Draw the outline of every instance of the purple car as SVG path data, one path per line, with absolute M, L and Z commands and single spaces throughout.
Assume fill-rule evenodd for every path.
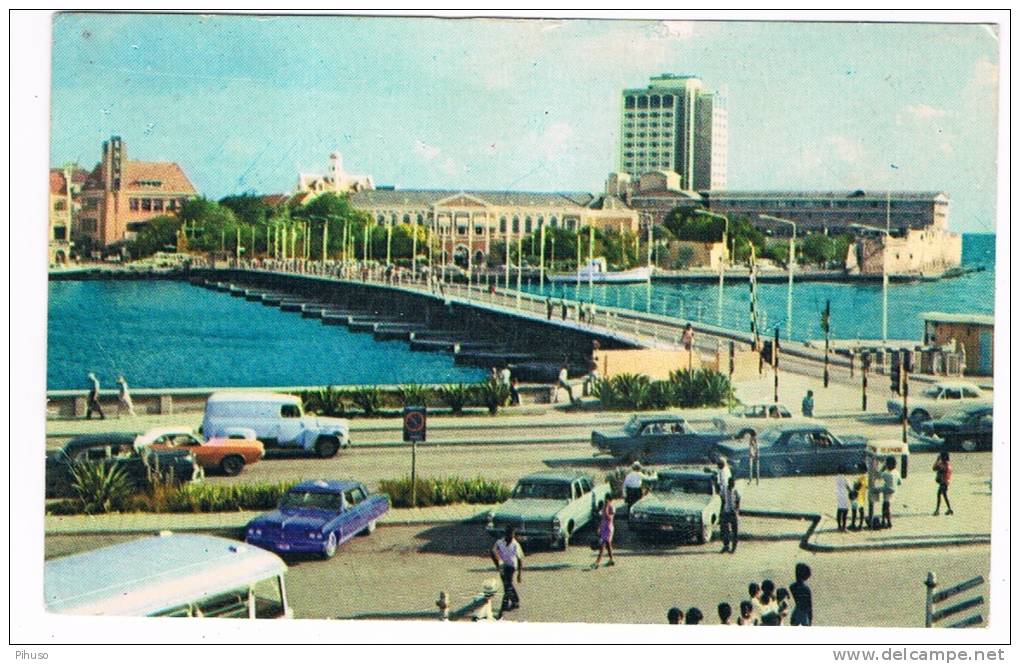
M 331 559 L 341 544 L 357 534 L 374 532 L 377 520 L 390 509 L 389 497 L 384 494 L 370 494 L 362 483 L 349 480 L 317 480 L 302 482 L 289 489 L 275 510 L 259 516 L 249 522 L 246 528 L 245 541 L 261 548 L 281 553 L 316 553 Z

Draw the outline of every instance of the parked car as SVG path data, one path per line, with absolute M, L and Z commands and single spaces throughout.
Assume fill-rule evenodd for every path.
M 908 394 L 907 405 L 909 412 L 908 419 L 914 430 L 919 430 L 921 423 L 930 420 L 955 415 L 970 406 L 981 405 L 991 406 L 993 399 L 991 395 L 972 383 L 957 381 L 935 383 L 916 395 L 912 393 Z M 887 400 L 887 411 L 898 419 L 902 418 L 903 404 L 901 396 Z
M 591 476 L 581 472 L 565 471 L 544 471 L 523 476 L 516 484 L 509 499 L 489 513 L 486 530 L 493 538 L 502 536 L 507 526 L 515 526 L 518 539 L 523 542 L 539 542 L 565 550 L 574 534 L 597 518 L 605 500 L 611 500 L 611 489 L 607 483 L 596 483 Z
M 673 414 L 641 414 L 632 416 L 622 428 L 612 431 L 593 431 L 591 438 L 593 446 L 602 454 L 608 454 L 627 463 L 638 461 L 650 463 L 691 463 L 711 460 L 716 444 L 730 436 L 719 432 L 701 432 L 693 430 L 681 416 Z
M 853 471 L 864 459 L 867 441 L 862 435 L 834 435 L 823 425 L 795 423 L 779 424 L 764 430 L 758 437 L 761 475 L 776 477 L 799 475 L 830 474 Z M 747 477 L 749 472 L 748 445 L 745 441 L 725 441 L 718 444 L 718 451 L 728 459 L 735 477 Z
M 713 426 L 721 433 L 740 438 L 749 438 L 751 433 L 757 434 L 763 429 L 773 425 L 778 421 L 787 422 L 792 421 L 818 423 L 814 420 L 800 416 L 794 416 L 784 405 L 775 403 L 759 403 L 743 406 L 725 415 L 713 418 Z
M 714 527 L 718 523 L 721 507 L 721 501 L 718 491 L 718 474 L 710 468 L 675 468 L 660 471 L 652 482 L 650 491 L 631 507 L 628 520 L 629 528 L 634 531 L 642 538 L 648 538 L 654 535 L 692 539 L 701 544 L 711 541 Z
M 192 452 L 203 469 L 217 471 L 229 476 L 237 476 L 247 464 L 258 462 L 264 456 L 264 447 L 262 442 L 256 439 L 254 430 L 248 429 L 235 430 L 227 432 L 228 436 L 205 439 L 188 428 L 174 427 L 160 427 L 151 429 L 137 437 L 134 443 L 136 448 L 150 448 L 156 450 L 187 449 Z
M 349 424 L 347 419 L 304 415 L 301 401 L 297 396 L 285 394 L 229 392 L 219 392 L 211 395 L 206 403 L 202 429 L 203 436 L 218 437 L 227 435 L 231 429 L 246 428 L 254 430 L 257 437 L 267 447 L 296 448 L 313 452 L 322 458 L 334 457 L 340 449 L 349 445 Z
M 45 473 L 46 498 L 73 496 L 74 471 L 82 463 L 98 463 L 107 468 L 120 467 L 135 488 L 140 490 L 149 487 L 153 473 L 164 480 L 182 483 L 201 480 L 205 474 L 192 453 L 187 449 L 161 450 L 139 450 L 134 447 L 135 435 L 122 433 L 80 435 L 67 442 L 61 450 L 47 451 Z
M 948 448 L 959 449 L 965 451 L 974 451 L 978 449 L 991 449 L 992 445 L 993 419 L 993 407 L 989 405 L 969 408 L 957 414 L 921 423 L 920 429 L 922 436 L 930 437 Z
M 375 530 L 377 520 L 390 509 L 390 500 L 386 494 L 369 493 L 364 484 L 350 480 L 315 480 L 302 482 L 288 490 L 275 510 L 259 516 L 249 522 L 246 527 L 245 541 L 259 547 L 281 553 L 316 553 L 332 559 L 340 545 L 359 533 L 369 534 Z

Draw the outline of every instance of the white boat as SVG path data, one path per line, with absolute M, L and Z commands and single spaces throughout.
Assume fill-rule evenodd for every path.
M 604 284 L 644 283 L 649 281 L 653 270 L 651 266 L 636 268 L 628 270 L 612 272 L 607 270 L 605 259 L 601 257 L 590 261 L 576 273 L 572 275 L 548 275 L 548 281 L 558 283 L 577 283 L 579 280 L 581 284 L 591 283 Z

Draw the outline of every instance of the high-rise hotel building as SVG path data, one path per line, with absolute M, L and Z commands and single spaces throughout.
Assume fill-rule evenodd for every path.
M 680 176 L 680 186 L 685 190 L 703 190 L 722 189 L 726 188 L 727 116 L 722 98 L 716 93 L 705 91 L 701 80 L 692 76 L 663 74 L 651 78 L 648 88 L 625 89 L 622 93 L 619 170 L 636 178 L 642 174 L 654 171 L 674 171 Z

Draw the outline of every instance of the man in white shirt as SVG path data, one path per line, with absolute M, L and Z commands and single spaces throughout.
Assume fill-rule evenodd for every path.
M 499 377 L 502 384 L 509 388 L 511 385 L 511 371 L 508 365 L 504 365 L 502 369 L 499 373 Z
M 559 372 L 556 386 L 553 392 L 553 403 L 558 402 L 558 392 L 559 388 L 565 389 L 568 395 L 571 404 L 575 404 L 575 399 L 573 394 L 572 387 L 568 379 L 568 369 L 566 364 L 563 364 Z
M 519 584 L 523 567 L 523 549 L 515 537 L 515 529 L 511 526 L 507 526 L 504 537 L 495 542 L 490 553 L 491 558 L 500 574 L 504 590 L 500 616 L 506 612 L 518 608 L 520 603 L 518 594 L 514 585 L 514 576 Z
M 717 461 L 718 475 L 718 486 L 721 495 L 728 486 L 732 473 L 728 463 L 724 457 L 720 457 Z
M 721 494 L 722 504 L 720 519 L 720 527 L 723 544 L 722 553 L 735 553 L 738 537 L 738 518 L 740 507 L 740 495 L 735 486 L 735 480 L 730 476 Z
M 632 469 L 624 478 L 623 487 L 625 501 L 628 508 L 628 516 L 631 506 L 639 500 L 642 496 L 642 489 L 645 478 L 640 462 L 634 462 Z

